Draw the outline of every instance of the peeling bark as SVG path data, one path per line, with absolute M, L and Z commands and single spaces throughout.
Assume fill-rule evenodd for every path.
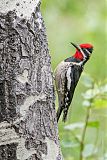
M 54 98 L 55 100 L 50 60 L 50 58 L 45 28 L 43 20 L 40 11 L 40 0 L 31 1 L 29 0 L 21 1 L 16 0 L 12 1 L 6 0 L 0 2 L 0 68 L 0 160 L 62 160 L 61 156 L 58 138 L 58 130 L 57 126 L 55 109 Z M 27 14 L 28 8 L 29 10 Z

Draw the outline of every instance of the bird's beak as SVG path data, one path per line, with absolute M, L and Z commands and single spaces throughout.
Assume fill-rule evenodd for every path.
M 79 46 L 71 42 L 70 42 L 79 52 L 80 50 Z

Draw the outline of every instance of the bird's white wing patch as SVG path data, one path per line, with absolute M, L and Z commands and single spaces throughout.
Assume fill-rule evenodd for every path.
M 72 82 L 71 77 L 71 67 L 69 67 L 67 71 L 67 75 L 66 73 L 67 77 L 67 86 L 68 90 L 70 90 L 71 84 L 71 80 Z

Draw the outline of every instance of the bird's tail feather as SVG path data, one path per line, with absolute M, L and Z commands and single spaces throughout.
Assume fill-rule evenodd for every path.
M 67 118 L 68 110 L 68 108 L 64 108 L 63 112 L 63 116 L 62 121 L 65 122 L 66 122 Z
M 63 111 L 63 107 L 61 106 L 60 105 L 57 111 L 57 122 L 58 122 L 62 112 Z

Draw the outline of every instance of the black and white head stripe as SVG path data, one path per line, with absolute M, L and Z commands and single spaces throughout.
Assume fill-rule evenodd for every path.
M 84 58 L 87 58 L 85 59 L 89 58 L 92 52 L 89 52 L 91 51 L 87 48 L 81 48 L 81 50 L 82 50 L 84 54 L 83 53 Z
M 93 48 L 86 48 L 90 53 L 90 55 L 93 51 Z

